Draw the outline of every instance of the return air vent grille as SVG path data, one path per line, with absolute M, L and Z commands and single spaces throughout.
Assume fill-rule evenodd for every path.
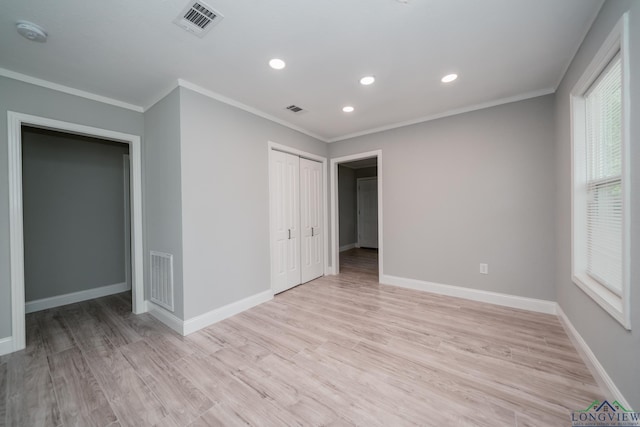
M 150 261 L 151 269 L 151 301 L 173 312 L 174 310 L 174 304 L 173 297 L 174 293 L 173 272 L 173 255 L 159 252 L 150 251 L 151 257 Z
M 216 24 L 224 17 L 212 8 L 199 0 L 188 4 L 179 16 L 174 22 L 179 26 L 188 31 L 200 37 L 202 37 Z
M 286 107 L 286 109 L 294 113 L 301 113 L 306 111 L 302 108 L 298 106 L 294 105 L 289 105 L 291 106 Z

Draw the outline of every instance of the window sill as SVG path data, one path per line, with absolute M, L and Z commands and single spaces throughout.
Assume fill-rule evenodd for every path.
M 574 283 L 588 295 L 627 330 L 631 330 L 630 320 L 626 310 L 625 310 L 623 298 L 617 295 L 585 273 L 581 274 L 574 274 L 572 279 Z

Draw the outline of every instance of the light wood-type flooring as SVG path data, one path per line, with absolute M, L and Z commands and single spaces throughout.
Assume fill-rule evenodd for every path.
M 357 249 L 342 253 L 342 274 L 313 281 L 276 296 L 274 300 L 183 338 L 147 315 L 131 315 L 130 295 L 122 294 L 27 315 L 27 350 L 0 358 L 0 424 L 11 426 L 237 426 L 293 426 L 569 426 L 570 410 L 585 409 L 593 400 L 605 398 L 577 353 L 556 317 L 377 284 L 377 252 Z

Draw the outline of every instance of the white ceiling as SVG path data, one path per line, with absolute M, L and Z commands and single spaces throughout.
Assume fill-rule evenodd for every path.
M 553 92 L 604 0 L 410 0 L 407 4 L 393 0 L 203 0 L 224 15 L 224 19 L 201 40 L 172 23 L 188 2 L 184 0 L 120 0 L 98 1 L 76 0 L 5 0 L 0 3 L 0 68 L 148 108 L 180 78 L 285 122 L 328 141 L 426 119 L 487 104 Z M 50 39 L 44 44 L 27 41 L 15 32 L 16 20 L 29 20 L 45 28 Z M 267 61 L 275 56 L 284 59 L 288 66 L 279 72 L 268 67 Z M 445 86 L 439 78 L 452 71 L 461 75 L 457 81 Z M 367 87 L 358 84 L 359 77 L 374 73 L 377 83 Z M 308 111 L 297 115 L 284 109 L 294 103 Z M 347 104 L 355 106 L 354 113 L 346 114 L 340 109 Z

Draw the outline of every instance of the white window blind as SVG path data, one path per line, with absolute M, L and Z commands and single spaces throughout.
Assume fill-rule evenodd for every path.
M 587 274 L 620 297 L 622 291 L 623 252 L 622 231 L 623 214 L 622 197 L 622 73 L 619 52 L 585 94 L 586 120 L 586 179 L 587 205 L 586 209 L 587 265 Z

